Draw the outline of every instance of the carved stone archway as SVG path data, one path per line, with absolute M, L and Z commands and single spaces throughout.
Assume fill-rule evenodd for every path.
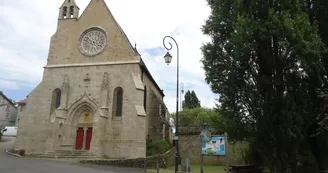
M 90 148 L 92 137 L 94 122 L 95 116 L 98 112 L 98 107 L 99 107 L 93 99 L 86 93 L 83 93 L 85 94 L 80 97 L 72 104 L 69 107 L 67 115 L 67 123 L 71 125 L 70 126 L 69 134 L 71 142 L 73 145 L 73 150 L 89 150 Z
M 92 137 L 93 124 L 94 114 L 94 110 L 93 112 L 89 105 L 82 105 L 75 113 L 72 120 L 71 137 L 75 140 L 74 145 L 74 149 L 77 150 L 90 150 L 90 148 Z

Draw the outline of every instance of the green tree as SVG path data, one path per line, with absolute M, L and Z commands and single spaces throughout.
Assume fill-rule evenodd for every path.
M 322 65 L 325 48 L 318 34 L 317 24 L 310 22 L 309 14 L 304 11 L 304 0 L 222 0 L 218 1 L 212 0 L 207 0 L 211 10 L 211 14 L 203 27 L 203 32 L 212 38 L 210 42 L 202 46 L 203 57 L 202 61 L 204 68 L 207 82 L 211 87 L 212 91 L 220 95 L 220 104 L 219 109 L 230 138 L 234 140 L 246 140 L 256 145 L 256 152 L 261 153 L 262 158 L 274 172 L 285 173 L 305 173 L 308 168 L 315 172 L 317 168 L 312 153 L 309 140 L 318 127 L 318 123 L 316 119 L 320 111 L 319 99 L 316 91 L 323 88 L 325 70 Z
M 191 91 L 188 90 L 185 95 L 184 98 L 184 100 L 182 104 L 183 109 L 191 109 L 199 107 L 201 107 L 200 102 L 200 101 L 197 96 L 195 92 L 193 91 L 189 92 Z
M 216 126 L 221 125 L 220 115 L 219 112 L 213 109 L 200 107 L 196 107 L 198 108 L 188 109 L 186 109 L 181 112 L 179 112 L 179 125 L 182 126 L 203 126 L 201 125 Z M 171 116 L 175 121 L 176 118 L 175 113 L 172 113 Z
M 318 32 L 321 39 L 325 45 L 326 48 L 328 48 L 328 22 L 327 24 L 328 18 L 328 1 L 326 0 L 312 0 L 310 1 L 306 0 L 304 4 L 304 11 L 306 11 L 309 15 L 311 24 L 317 24 L 318 26 Z M 319 163 L 319 168 L 323 170 L 327 170 L 328 168 L 328 157 L 326 153 L 328 152 L 328 134 L 327 132 L 323 132 L 316 136 L 311 139 L 312 145 L 313 150 L 317 159 Z M 327 75 L 328 69 L 328 52 L 326 52 L 323 57 L 322 60 L 325 69 L 325 73 L 323 74 L 327 79 L 328 73 Z M 323 96 L 327 98 L 328 98 L 327 91 L 323 91 Z M 325 119 L 326 116 L 324 114 L 328 111 L 324 109 L 322 119 Z M 327 88 L 327 81 L 323 81 L 324 83 L 325 88 Z M 327 107 L 327 105 L 323 105 L 323 107 Z M 321 123 L 323 122 L 320 118 Z

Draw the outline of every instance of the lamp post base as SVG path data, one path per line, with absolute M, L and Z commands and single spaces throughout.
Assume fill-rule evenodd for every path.
M 180 170 L 178 170 L 179 164 L 179 155 L 178 150 L 179 152 L 178 147 L 178 140 L 175 140 L 175 145 L 176 149 L 175 156 L 175 173 L 176 173 Z

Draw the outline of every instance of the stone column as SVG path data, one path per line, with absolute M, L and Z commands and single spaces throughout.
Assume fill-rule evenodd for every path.
M 84 129 L 84 134 L 83 141 L 83 145 L 82 150 L 85 150 L 86 148 L 86 143 L 87 133 L 88 127 L 87 127 L 82 128 Z
M 62 85 L 61 100 L 60 105 L 60 109 L 66 109 L 67 107 L 67 103 L 69 88 L 69 79 L 67 73 L 64 78 L 64 81 Z

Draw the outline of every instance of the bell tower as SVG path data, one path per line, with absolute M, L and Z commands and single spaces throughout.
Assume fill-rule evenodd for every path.
M 76 4 L 75 0 L 65 0 L 61 7 L 60 6 L 59 19 L 77 19 L 79 16 L 79 8 Z

